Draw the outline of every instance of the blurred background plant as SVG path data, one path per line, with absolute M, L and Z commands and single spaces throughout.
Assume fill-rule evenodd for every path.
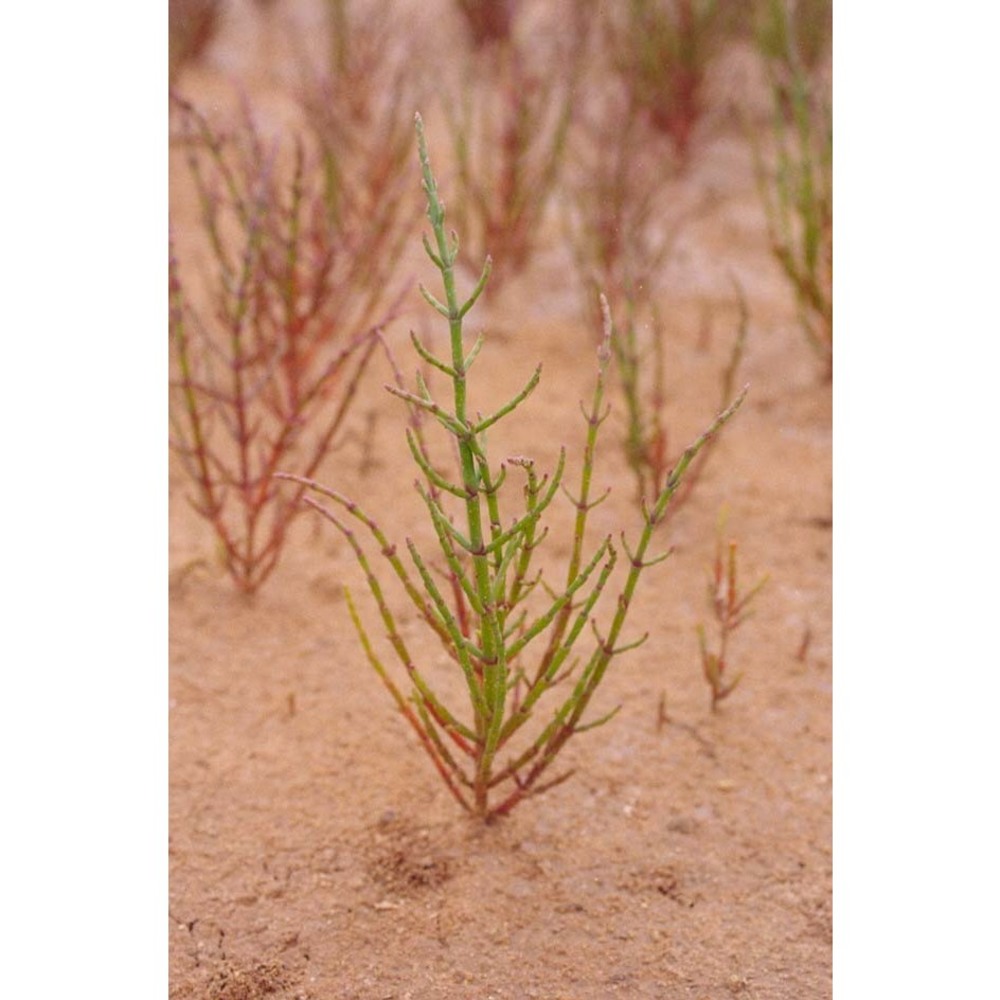
M 624 85 L 609 87 L 575 118 L 571 147 L 572 160 L 580 167 L 566 184 L 566 241 L 571 249 L 586 321 L 590 329 L 599 329 L 599 303 L 602 292 L 613 302 L 615 376 L 624 397 L 626 424 L 623 440 L 624 453 L 635 479 L 637 502 L 658 495 L 677 455 L 671 454 L 666 418 L 667 396 L 665 381 L 667 324 L 662 303 L 665 274 L 689 223 L 716 206 L 717 199 L 710 191 L 685 201 L 677 196 L 676 167 L 669 148 L 670 140 L 652 125 Z M 723 394 L 719 408 L 729 401 L 745 343 L 748 325 L 744 295 L 738 288 L 741 318 L 730 357 L 720 376 Z M 711 442 L 690 470 L 667 514 L 671 517 L 691 493 L 712 450 Z
M 523 0 L 454 0 L 456 7 L 462 16 L 468 36 L 474 49 L 478 51 L 494 44 L 509 44 L 513 31 L 514 19 Z
M 829 69 L 832 39 L 832 0 L 757 0 L 754 15 L 753 31 L 758 52 L 763 60 L 773 85 L 789 84 L 792 78 L 804 73 L 815 79 Z
M 723 7 L 715 0 L 629 0 L 608 10 L 605 20 L 606 43 L 611 69 L 625 85 L 630 99 L 654 127 L 670 138 L 681 164 L 687 162 L 694 130 L 704 112 L 703 87 L 710 62 L 716 56 L 725 37 Z
M 624 328 L 623 309 L 642 309 L 659 284 L 685 224 L 708 205 L 703 201 L 687 207 L 672 197 L 671 181 L 675 172 L 666 140 L 648 123 L 623 86 L 609 86 L 594 96 L 575 118 L 570 150 L 576 168 L 565 183 L 566 242 L 570 245 L 586 321 L 597 337 L 601 327 L 599 298 L 602 293 L 615 305 L 614 317 L 616 328 Z
M 194 484 L 193 506 L 214 530 L 226 570 L 242 592 L 255 593 L 276 567 L 290 522 L 301 511 L 296 498 L 276 490 L 272 477 L 280 468 L 311 476 L 332 449 L 376 344 L 376 311 L 383 308 L 391 281 L 370 289 L 371 258 L 387 252 L 382 236 L 357 208 L 333 218 L 321 172 L 301 140 L 265 142 L 248 107 L 228 133 L 217 129 L 189 103 L 175 96 L 172 104 L 191 180 L 198 199 L 200 248 L 189 241 L 182 259 L 170 248 L 170 330 L 173 353 L 172 446 Z M 390 278 L 393 261 L 382 259 L 378 272 Z
M 169 0 L 168 11 L 168 62 L 170 83 L 174 82 L 182 65 L 199 60 L 218 32 L 222 22 L 223 12 L 223 0 Z
M 680 455 L 674 451 L 666 419 L 667 401 L 665 382 L 665 323 L 661 310 L 651 301 L 646 322 L 640 322 L 632 311 L 630 300 L 624 326 L 617 330 L 613 343 L 618 380 L 624 401 L 626 422 L 623 443 L 624 454 L 636 484 L 636 501 L 641 504 L 660 493 Z M 737 285 L 739 321 L 728 361 L 719 376 L 720 392 L 717 408 L 721 410 L 732 401 L 749 327 L 749 317 L 742 289 Z M 713 452 L 717 439 L 713 438 L 701 449 L 686 475 L 663 519 L 664 523 L 681 509 L 694 491 Z
M 822 362 L 824 379 L 832 377 L 833 337 L 832 269 L 833 265 L 832 110 L 828 71 L 831 7 L 829 0 L 800 0 L 792 5 L 785 0 L 764 0 L 757 23 L 757 42 L 772 90 L 774 153 L 769 157 L 751 129 L 750 134 L 756 162 L 760 196 L 765 209 L 772 253 L 795 292 L 802 331 Z
M 490 254 L 495 264 L 487 295 L 495 295 L 511 278 L 523 272 L 535 256 L 545 234 L 544 223 L 555 192 L 561 181 L 569 131 L 585 54 L 589 19 L 574 10 L 569 19 L 540 37 L 529 32 L 519 33 L 520 22 L 512 24 L 510 33 L 485 50 L 474 50 L 466 60 L 458 95 L 451 91 L 439 92 L 451 138 L 455 160 L 454 197 L 448 206 L 457 230 L 463 234 L 463 265 L 476 273 L 474 262 Z
M 298 97 L 305 114 L 307 132 L 316 145 L 323 179 L 323 196 L 329 223 L 335 231 L 365 232 L 365 243 L 377 253 L 354 254 L 356 293 L 364 298 L 384 296 L 388 281 L 416 227 L 419 214 L 409 197 L 410 105 L 420 92 L 420 84 L 391 17 L 365 10 L 354 0 L 323 0 L 328 35 L 324 58 L 317 63 L 303 54 Z M 362 307 L 370 313 L 371 302 Z

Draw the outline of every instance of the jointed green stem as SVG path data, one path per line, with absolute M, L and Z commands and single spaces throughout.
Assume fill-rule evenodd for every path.
M 569 497 L 575 508 L 572 545 L 563 586 L 550 589 L 532 569 L 532 559 L 547 531 L 540 522 L 562 487 L 566 461 L 565 448 L 553 473 L 539 476 L 531 459 L 515 457 L 491 468 L 484 432 L 514 411 L 539 384 L 537 369 L 522 390 L 488 416 L 471 419 L 466 376 L 483 343 L 480 337 L 466 354 L 461 323 L 489 277 L 488 263 L 470 298 L 460 303 L 455 284 L 456 238 L 445 235 L 444 211 L 429 164 L 422 123 L 417 117 L 417 137 L 432 236 L 424 245 L 443 279 L 443 300 L 424 290 L 425 299 L 449 320 L 450 359 L 439 358 L 411 334 L 417 356 L 452 382 L 451 408 L 436 400 L 420 375 L 415 393 L 404 389 L 400 377 L 387 389 L 409 405 L 412 417 L 406 443 L 424 479 L 416 484 L 437 538 L 438 564 L 426 559 L 409 538 L 406 544 L 417 577 L 407 569 L 372 517 L 337 492 L 308 483 L 364 525 L 422 618 L 432 628 L 449 657 L 462 670 L 472 716 L 468 725 L 438 697 L 409 653 L 382 588 L 358 540 L 341 518 L 310 500 L 347 538 L 361 567 L 391 644 L 413 687 L 409 698 L 395 685 L 372 646 L 352 602 L 348 605 L 368 658 L 458 802 L 475 815 L 487 819 L 507 812 L 525 797 L 562 783 L 572 771 L 549 777 L 548 769 L 571 736 L 605 724 L 618 709 L 586 722 L 583 716 L 613 657 L 644 642 L 620 640 L 641 570 L 666 557 L 646 558 L 652 536 L 692 459 L 742 404 L 742 394 L 683 455 L 645 519 L 635 550 L 621 540 L 630 565 L 607 634 L 603 635 L 593 616 L 617 566 L 618 554 L 607 536 L 588 557 L 585 553 L 588 512 L 605 497 L 591 498 L 598 432 L 607 414 L 604 402 L 606 372 L 612 355 L 610 312 L 604 302 L 605 336 L 598 354 L 598 376 L 589 409 L 583 409 L 587 430 L 578 495 Z M 458 477 L 455 481 L 432 464 L 421 424 L 429 416 L 454 439 L 458 455 Z M 583 665 L 559 706 L 535 735 L 523 736 L 543 696 Z M 525 476 L 523 512 L 513 517 L 504 511 L 508 470 Z M 596 642 L 590 655 L 569 660 L 589 625 Z M 536 663 L 525 667 L 526 652 L 544 637 Z M 522 746 L 516 750 L 510 741 L 521 732 Z M 434 574 L 442 574 L 449 586 L 441 587 Z

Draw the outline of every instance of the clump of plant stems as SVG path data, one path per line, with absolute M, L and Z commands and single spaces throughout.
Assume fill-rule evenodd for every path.
M 325 62 L 313 69 L 303 54 L 303 79 L 298 92 L 311 139 L 316 147 L 326 213 L 333 231 L 363 234 L 365 246 L 352 255 L 355 288 L 360 296 L 383 296 L 416 226 L 418 214 L 406 199 L 411 138 L 403 105 L 414 98 L 415 79 L 394 35 L 391 20 L 364 15 L 351 0 L 325 0 L 329 41 Z M 363 312 L 372 308 L 362 301 Z
M 754 19 L 754 35 L 758 51 L 763 58 L 771 81 L 779 85 L 803 71 L 812 76 L 820 72 L 830 55 L 832 28 L 832 0 L 759 0 Z
M 833 328 L 832 277 L 833 255 L 832 117 L 828 86 L 814 74 L 800 56 L 800 47 L 792 16 L 785 4 L 775 0 L 769 5 L 771 32 L 762 36 L 773 97 L 773 127 L 776 149 L 774 166 L 766 165 L 758 142 L 754 142 L 759 187 L 767 218 L 772 253 L 794 290 L 799 309 L 800 324 L 809 343 L 823 362 L 824 378 L 832 376 Z M 785 46 L 773 53 L 773 46 Z
M 375 645 L 348 590 L 347 605 L 367 658 L 456 801 L 471 815 L 488 821 L 510 812 L 519 802 L 564 782 L 573 771 L 552 772 L 568 740 L 611 719 L 616 709 L 592 720 L 587 710 L 613 658 L 644 641 L 621 641 L 639 575 L 660 559 L 647 556 L 653 533 L 699 451 L 739 409 L 746 389 L 683 454 L 654 502 L 643 509 L 642 525 L 634 547 L 620 537 L 629 568 L 608 625 L 600 627 L 596 612 L 619 557 L 610 535 L 588 552 L 585 532 L 589 511 L 602 499 L 591 492 L 598 432 L 607 415 L 604 398 L 612 326 L 607 311 L 593 398 L 584 411 L 587 429 L 579 485 L 570 498 L 575 510 L 572 545 L 564 578 L 549 585 L 536 567 L 546 532 L 542 517 L 560 494 L 566 470 L 565 447 L 553 472 L 541 474 L 531 458 L 516 456 L 496 464 L 487 453 L 487 432 L 513 413 L 539 385 L 540 367 L 508 402 L 485 417 L 473 407 L 468 376 L 483 347 L 482 335 L 466 348 L 462 324 L 490 279 L 489 257 L 470 295 L 463 302 L 456 288 L 457 236 L 446 231 L 444 210 L 429 161 L 422 121 L 416 116 L 419 157 L 432 237 L 424 236 L 424 248 L 442 277 L 443 300 L 421 285 L 422 296 L 448 323 L 450 351 L 444 358 L 433 353 L 411 332 L 412 346 L 425 365 L 444 375 L 452 391 L 448 400 L 433 395 L 425 378 L 417 376 L 416 391 L 387 386 L 412 412 L 406 441 L 419 473 L 417 486 L 438 542 L 433 560 L 407 538 L 408 563 L 369 511 L 342 494 L 303 477 L 285 476 L 313 493 L 305 499 L 343 534 L 359 563 L 405 682 L 399 683 Z M 393 576 L 420 618 L 437 638 L 448 659 L 462 675 L 468 703 L 465 711 L 445 703 L 409 649 L 383 583 Z M 435 427 L 452 442 L 458 469 L 444 472 L 430 460 L 425 424 Z M 387 560 L 386 573 L 377 574 L 364 538 Z M 512 494 L 521 496 L 516 513 L 511 512 Z M 553 706 L 551 697 L 562 684 L 562 693 Z
M 737 576 L 737 543 L 731 539 L 724 545 L 725 513 L 722 514 L 718 527 L 716 553 L 708 586 L 708 602 L 715 620 L 717 639 L 713 650 L 709 649 L 705 626 L 699 623 L 697 629 L 703 674 L 710 690 L 712 712 L 717 711 L 718 705 L 734 691 L 744 674 L 728 675 L 729 661 L 729 642 L 733 632 L 753 614 L 749 606 L 769 580 L 765 575 L 745 594 L 740 594 Z
M 177 97 L 174 104 L 181 116 L 189 164 L 200 206 L 200 228 L 210 261 L 201 286 L 184 278 L 171 240 L 169 321 L 173 356 L 171 445 L 194 484 L 193 507 L 212 527 L 226 571 L 240 590 L 251 595 L 266 581 L 279 561 L 289 525 L 302 510 L 298 495 L 279 489 L 273 478 L 277 470 L 290 469 L 311 477 L 332 450 L 377 342 L 374 310 L 384 289 L 373 292 L 360 284 L 356 254 L 374 250 L 365 232 L 332 225 L 323 191 L 301 142 L 295 145 L 290 164 L 279 161 L 279 145 L 266 146 L 248 113 L 232 138 L 223 138 L 193 106 Z
M 694 129 L 703 114 L 702 90 L 709 62 L 716 53 L 721 36 L 720 6 L 717 0 L 630 0 L 608 20 L 608 43 L 613 69 L 626 85 L 633 103 L 641 109 L 655 127 L 670 137 L 682 162 L 689 154 Z
M 559 41 L 542 60 L 512 39 L 469 62 L 460 100 L 444 97 L 443 105 L 453 144 L 456 167 L 455 225 L 464 235 L 469 260 L 482 260 L 489 254 L 495 262 L 489 289 L 494 294 L 512 277 L 523 272 L 539 249 L 543 222 L 562 173 L 585 40 L 585 21 L 576 19 L 558 36 Z
M 582 164 L 580 180 L 570 186 L 568 229 L 587 319 L 600 323 L 599 302 L 604 289 L 616 304 L 614 350 L 616 375 L 625 400 L 626 430 L 623 441 L 626 458 L 635 478 L 637 500 L 658 495 L 673 464 L 664 420 L 666 404 L 664 342 L 666 325 L 654 295 L 687 223 L 711 206 L 706 197 L 685 205 L 673 198 L 669 183 L 670 167 L 664 138 L 658 135 L 623 89 L 607 91 L 603 100 L 578 118 L 572 156 Z M 730 360 L 722 374 L 723 402 L 730 397 L 747 330 L 745 305 L 740 291 L 741 322 Z M 668 511 L 676 512 L 693 488 L 710 449 L 705 448 Z
M 670 189 L 672 167 L 666 141 L 647 121 L 623 87 L 606 87 L 598 100 L 593 100 L 576 116 L 571 145 L 571 158 L 581 166 L 576 176 L 569 180 L 566 218 L 578 280 L 586 306 L 586 320 L 600 329 L 599 296 L 603 294 L 620 309 L 642 310 L 662 276 L 686 224 L 707 206 L 703 200 L 685 206 Z M 622 311 L 612 315 L 618 329 L 626 322 Z
M 636 483 L 636 498 L 640 503 L 646 498 L 659 495 L 676 463 L 671 454 L 668 430 L 665 422 L 666 396 L 664 381 L 664 320 L 655 303 L 650 303 L 650 316 L 648 324 L 640 324 L 633 309 L 633 301 L 629 300 L 625 326 L 613 342 L 619 382 L 625 403 L 626 429 L 624 440 L 624 453 Z M 720 407 L 731 399 L 749 328 L 748 311 L 742 289 L 737 285 L 740 319 L 728 362 L 720 375 Z M 717 440 L 713 438 L 701 451 L 689 470 L 668 511 L 667 517 L 679 510 L 695 489 Z

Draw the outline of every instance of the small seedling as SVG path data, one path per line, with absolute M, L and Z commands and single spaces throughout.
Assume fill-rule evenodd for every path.
M 729 644 L 732 633 L 752 615 L 750 605 L 769 579 L 765 575 L 745 594 L 740 595 L 737 577 L 737 543 L 731 540 L 724 545 L 723 540 L 725 521 L 724 514 L 719 523 L 716 554 L 708 586 L 709 605 L 717 626 L 718 639 L 714 653 L 708 648 L 705 625 L 699 624 L 697 628 L 703 673 L 711 693 L 711 707 L 713 712 L 717 710 L 718 704 L 730 695 L 742 679 L 742 672 L 727 676 Z
M 604 498 L 591 495 L 597 439 L 606 414 L 604 399 L 607 367 L 611 359 L 611 322 L 605 309 L 605 337 L 598 354 L 598 373 L 591 404 L 584 411 L 587 428 L 579 485 L 572 499 L 575 514 L 569 559 L 562 582 L 547 583 L 539 566 L 546 511 L 560 494 L 567 465 L 564 447 L 554 472 L 542 475 L 531 458 L 516 455 L 496 465 L 487 450 L 487 433 L 521 406 L 539 385 L 540 367 L 509 402 L 484 417 L 472 406 L 468 376 L 483 347 L 482 335 L 467 347 L 462 324 L 491 277 L 489 257 L 470 296 L 462 301 L 456 288 L 457 235 L 446 232 L 444 211 L 429 161 L 422 121 L 416 116 L 418 148 L 432 238 L 424 237 L 424 248 L 442 277 L 443 300 L 421 285 L 424 300 L 448 323 L 450 352 L 440 358 L 412 332 L 412 346 L 423 363 L 447 378 L 451 400 L 434 397 L 426 379 L 418 375 L 415 392 L 393 384 L 386 388 L 410 406 L 409 450 L 420 474 L 416 487 L 425 506 L 438 544 L 434 560 L 423 554 L 411 538 L 404 543 L 409 563 L 372 515 L 346 496 L 303 477 L 283 476 L 314 493 L 305 499 L 343 534 L 361 567 L 387 637 L 410 688 L 406 694 L 377 648 L 349 591 L 346 602 L 365 654 L 455 800 L 473 816 L 487 820 L 509 813 L 518 803 L 566 781 L 573 771 L 552 774 L 553 765 L 571 737 L 605 724 L 617 710 L 589 719 L 588 708 L 613 658 L 644 641 L 620 641 L 641 572 L 661 559 L 646 556 L 655 530 L 697 454 L 736 412 L 745 397 L 745 390 L 682 455 L 660 494 L 645 511 L 635 548 L 620 537 L 628 566 L 624 584 L 603 628 L 598 623 L 597 609 L 619 557 L 609 535 L 587 554 L 586 530 L 589 511 Z M 412 655 L 387 592 L 370 559 L 365 539 L 380 553 L 417 614 L 441 644 L 447 659 L 463 677 L 468 709 L 452 708 L 431 683 L 426 665 Z M 443 432 L 452 444 L 458 468 L 449 474 L 436 467 L 431 459 L 424 424 Z M 542 705 L 564 684 L 562 697 L 543 715 Z M 519 507 L 511 514 L 512 493 Z
M 227 140 L 191 105 L 176 98 L 187 144 L 189 166 L 201 207 L 200 226 L 212 263 L 202 274 L 206 288 L 189 287 L 170 242 L 170 330 L 174 365 L 171 445 L 194 483 L 193 507 L 213 528 L 226 570 L 241 592 L 253 594 L 277 566 L 291 520 L 302 511 L 296 497 L 278 489 L 272 477 L 280 469 L 294 469 L 310 477 L 332 449 L 378 340 L 371 316 L 345 300 L 348 290 L 362 298 L 362 309 L 371 309 L 373 299 L 355 286 L 357 269 L 350 257 L 359 235 L 330 227 L 322 191 L 299 143 L 284 181 L 277 147 L 266 148 L 248 113 L 234 140 Z

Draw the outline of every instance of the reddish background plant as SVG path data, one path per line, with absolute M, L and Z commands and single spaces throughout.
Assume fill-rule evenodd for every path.
M 477 51 L 493 44 L 509 42 L 512 35 L 514 20 L 522 0 L 455 0 L 456 7 L 461 14 L 473 46 Z
M 542 241 L 543 223 L 560 185 L 588 35 L 587 20 L 575 15 L 541 51 L 537 44 L 529 46 L 513 38 L 467 60 L 460 97 L 443 92 L 442 101 L 454 151 L 456 167 L 455 196 L 449 208 L 458 231 L 463 233 L 462 263 L 476 276 L 475 262 L 491 255 L 494 265 L 488 296 L 496 294 L 509 279 L 521 273 L 533 262 Z
M 733 692 L 742 678 L 742 673 L 726 674 L 729 667 L 729 644 L 732 635 L 751 615 L 750 605 L 769 580 L 767 576 L 761 577 L 748 592 L 741 594 L 738 582 L 737 561 L 737 541 L 723 542 L 726 517 L 723 511 L 718 526 L 716 553 L 708 586 L 708 602 L 715 620 L 717 635 L 716 651 L 710 650 L 704 625 L 699 623 L 697 629 L 703 674 L 710 689 L 712 712 L 716 711 L 719 704 Z
M 282 143 L 266 144 L 248 111 L 230 136 L 223 136 L 190 104 L 176 97 L 174 103 L 200 208 L 200 229 L 210 261 L 199 288 L 190 271 L 186 277 L 172 245 L 170 261 L 170 329 L 174 365 L 171 445 L 194 483 L 193 506 L 212 526 L 226 570 L 241 592 L 255 593 L 276 567 L 290 522 L 300 512 L 299 497 L 277 489 L 273 477 L 281 469 L 312 475 L 332 449 L 378 340 L 371 312 L 385 290 L 371 291 L 357 303 L 359 257 L 376 250 L 363 224 L 332 226 L 321 181 L 301 142 L 294 142 L 289 162 L 281 161 Z
M 613 70 L 626 85 L 631 99 L 655 127 L 670 137 L 681 160 L 686 160 L 691 146 L 693 131 L 703 112 L 702 90 L 709 62 L 717 51 L 722 35 L 721 8 L 716 0 L 631 0 L 608 18 L 607 44 Z

